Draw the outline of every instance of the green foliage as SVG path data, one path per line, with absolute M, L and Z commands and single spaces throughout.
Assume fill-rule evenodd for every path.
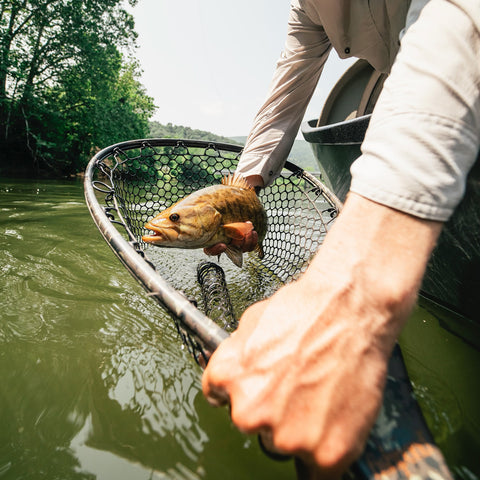
M 3 0 L 0 6 L 0 173 L 35 175 L 46 172 L 51 175 L 69 175 L 82 170 L 95 148 L 103 147 L 121 140 L 145 136 L 148 131 L 148 121 L 155 108 L 151 99 L 138 81 L 139 67 L 130 59 L 136 40 L 133 18 L 122 7 L 123 0 Z M 135 4 L 137 0 L 130 0 L 130 4 Z
M 214 150 L 202 147 L 196 147 L 180 145 L 166 146 L 152 150 L 146 149 L 129 152 L 131 160 L 123 163 L 116 169 L 116 173 L 124 180 L 131 184 L 138 183 L 144 185 L 155 185 L 160 188 L 164 188 L 173 194 L 173 190 L 179 189 L 188 193 L 213 183 L 219 183 L 228 169 L 233 170 L 237 160 L 237 153 L 222 152 L 221 166 L 216 162 Z
M 182 151 L 182 147 L 177 146 L 175 147 L 165 147 L 165 155 L 170 159 L 167 161 L 163 160 L 163 167 L 157 170 L 156 174 L 159 181 L 166 184 L 171 183 L 180 185 L 184 189 L 188 190 L 191 186 L 193 190 L 200 188 L 213 182 L 220 182 L 222 174 L 218 173 L 215 168 L 209 165 L 204 149 L 189 148 L 188 150 Z M 210 132 L 183 126 L 173 125 L 170 123 L 164 125 L 152 120 L 150 124 L 149 138 L 166 138 L 196 140 L 210 142 L 234 144 L 241 145 L 231 138 L 216 135 Z M 233 167 L 237 154 L 231 153 L 232 165 L 228 165 L 228 161 L 224 160 L 224 168 Z M 225 154 L 227 158 L 229 154 Z
M 194 129 L 188 127 L 169 124 L 165 125 L 161 124 L 153 120 L 150 124 L 149 138 L 171 138 L 180 139 L 199 140 L 223 143 L 241 144 L 234 139 L 216 135 L 206 131 Z
M 173 125 L 170 123 L 163 125 L 156 121 L 150 122 L 150 129 L 149 138 L 163 138 L 186 139 L 199 140 L 233 144 L 244 145 L 246 141 L 247 136 L 225 137 L 216 135 L 206 131 L 198 130 L 183 126 Z M 313 172 L 318 171 L 318 166 L 310 145 L 306 141 L 297 139 L 294 143 L 288 158 L 293 163 L 308 171 Z M 181 179 L 184 174 L 183 169 L 181 165 L 176 165 L 173 174 L 176 177 Z

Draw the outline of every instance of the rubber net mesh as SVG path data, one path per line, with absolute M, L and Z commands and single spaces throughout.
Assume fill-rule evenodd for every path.
M 148 232 L 144 227 L 145 223 L 162 210 L 191 193 L 207 186 L 220 183 L 222 177 L 234 172 L 241 152 L 241 146 L 190 141 L 166 140 L 131 141 L 114 148 L 96 162 L 97 172 L 94 186 L 98 192 L 98 198 L 110 220 L 122 226 L 132 244 L 155 268 L 157 272 L 176 288 L 180 290 L 211 318 L 215 317 L 215 312 L 205 304 L 198 286 L 196 266 L 203 265 L 203 277 L 207 276 L 205 260 L 216 261 L 216 258 L 208 257 L 200 250 L 192 250 L 164 248 L 144 244 L 140 238 Z M 322 242 L 338 211 L 338 207 L 326 193 L 324 187 L 317 179 L 289 163 L 272 185 L 262 190 L 258 195 L 268 215 L 268 229 L 263 244 L 265 257 L 260 260 L 255 253 L 248 253 L 242 269 L 235 267 L 225 255 L 219 261 L 225 272 L 223 279 L 230 292 L 232 307 L 228 306 L 228 317 L 239 318 L 244 310 L 252 303 L 273 294 L 279 287 L 295 278 L 305 270 L 310 259 Z M 230 320 L 225 320 L 221 328 L 235 323 Z

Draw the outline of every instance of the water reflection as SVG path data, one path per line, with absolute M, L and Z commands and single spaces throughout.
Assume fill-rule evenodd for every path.
M 278 465 L 265 458 L 251 439 L 240 435 L 231 425 L 226 411 L 210 409 L 200 393 L 200 370 L 187 353 L 181 349 L 173 322 L 140 288 L 114 256 L 93 225 L 83 201 L 83 190 L 80 183 L 0 181 L 0 188 L 0 423 L 0 477 L 7 479 L 145 479 L 286 478 L 292 478 L 292 465 Z

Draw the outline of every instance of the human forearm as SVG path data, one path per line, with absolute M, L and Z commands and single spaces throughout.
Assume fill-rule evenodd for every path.
M 416 23 L 410 27 L 402 40 L 402 46 L 375 108 L 362 148 L 363 155 L 352 166 L 352 190 L 375 201 L 424 218 L 446 221 L 463 196 L 467 175 L 477 156 L 480 143 L 480 72 L 479 66 L 480 48 L 480 10 L 477 2 L 455 2 L 432 0 L 425 7 Z
M 331 47 L 330 43 L 322 27 L 313 23 L 309 19 L 296 3 L 292 3 L 284 52 L 278 62 L 266 99 L 256 115 L 241 158 L 237 170 L 244 177 L 255 175 L 262 176 L 264 184 L 269 184 L 280 171 L 289 153 L 296 136 L 306 108 L 314 91 Z
M 328 278 L 335 284 L 343 284 L 345 289 L 361 291 L 360 300 L 378 310 L 381 321 L 386 323 L 377 327 L 387 329 L 392 338 L 396 338 L 414 303 L 420 286 L 427 262 L 442 227 L 442 222 L 424 220 L 368 200 L 354 193 L 350 193 L 343 211 L 302 279 L 302 283 L 315 287 L 319 278 Z M 364 325 L 365 330 L 373 329 L 376 325 Z
M 305 274 L 297 281 L 281 289 L 269 299 L 254 305 L 242 316 L 238 330 L 214 353 L 204 375 L 204 392 L 212 403 L 230 402 L 232 419 L 241 430 L 251 433 L 259 432 L 271 448 L 296 455 L 326 478 L 337 478 L 361 452 L 380 405 L 390 352 L 414 302 L 427 260 L 441 228 L 441 224 L 418 219 L 351 194 L 347 200 L 343 211 Z

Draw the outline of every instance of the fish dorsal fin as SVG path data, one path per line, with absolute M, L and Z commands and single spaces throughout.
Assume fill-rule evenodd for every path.
M 254 190 L 254 189 L 242 176 L 235 174 L 230 174 L 228 175 L 223 177 L 221 181 L 222 185 L 229 186 L 235 186 L 241 188 L 250 190 Z

